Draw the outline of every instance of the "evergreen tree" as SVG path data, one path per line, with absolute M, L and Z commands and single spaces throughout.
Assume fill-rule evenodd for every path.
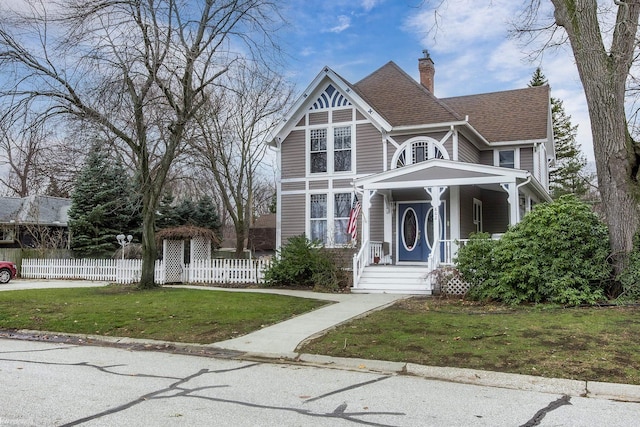
M 132 206 L 132 190 L 129 183 L 130 179 L 120 163 L 112 161 L 105 152 L 101 150 L 99 144 L 94 144 L 83 168 L 78 177 L 76 185 L 71 198 L 72 202 L 69 212 L 69 226 L 71 233 L 71 246 L 77 256 L 102 258 L 111 256 L 118 247 L 116 235 L 123 233 L 131 235 L 134 230 L 128 229 L 135 222 L 136 210 Z
M 216 208 L 211 197 L 205 196 L 195 202 L 189 198 L 183 199 L 180 203 L 176 204 L 173 195 L 169 193 L 165 193 L 160 203 L 156 224 L 157 229 L 160 229 L 185 225 L 191 225 L 212 230 L 220 237 L 222 225 Z
M 583 169 L 586 164 L 586 160 L 580 149 L 580 145 L 576 142 L 577 125 L 572 125 L 571 116 L 567 115 L 564 109 L 562 100 L 551 97 L 553 129 L 556 153 L 556 166 L 550 170 L 550 180 L 551 194 L 554 199 L 567 194 L 573 194 L 580 198 L 585 197 L 588 191 L 588 185 L 582 174 Z M 548 81 L 538 66 L 535 71 L 529 84 L 530 87 L 547 85 Z

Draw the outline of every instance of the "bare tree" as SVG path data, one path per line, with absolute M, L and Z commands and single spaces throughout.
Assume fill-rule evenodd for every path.
M 23 0 L 30 6 L 27 11 L 14 11 L 0 5 L 3 20 L 0 24 L 0 71 L 5 75 L 0 94 L 11 99 L 14 106 L 35 108 L 47 117 L 62 115 L 98 126 L 112 137 L 135 166 L 142 196 L 143 234 L 143 262 L 140 287 L 155 287 L 154 268 L 157 251 L 154 226 L 156 209 L 172 165 L 190 137 L 190 125 L 199 110 L 206 104 L 209 91 L 240 56 L 251 55 L 261 59 L 276 47 L 271 35 L 278 16 L 275 4 L 269 0 L 101 0 L 88 2 L 84 0 L 67 0 L 51 1 Z
M 277 113 L 281 111 L 291 95 L 292 89 L 279 75 L 267 70 L 261 69 L 250 63 L 244 63 L 226 76 L 226 85 L 211 94 L 211 101 L 198 117 L 200 133 L 192 145 L 205 161 L 205 167 L 212 173 L 221 200 L 234 225 L 236 237 L 236 256 L 241 256 L 254 213 L 256 190 L 262 182 L 259 168 L 267 150 L 266 139 L 275 122 Z
M 5 188 L 6 193 L 13 196 L 24 197 L 38 192 L 45 184 L 46 179 L 43 173 L 43 164 L 45 160 L 46 144 L 46 130 L 42 123 L 34 123 L 29 120 L 29 115 L 23 112 L 18 112 L 17 118 L 14 114 L 8 114 L 0 119 L 0 167 L 4 166 L 7 170 L 6 174 L 0 177 L 0 182 Z

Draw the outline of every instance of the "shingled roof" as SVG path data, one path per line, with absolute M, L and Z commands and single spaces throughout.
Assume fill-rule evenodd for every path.
M 543 86 L 489 93 L 447 98 L 438 98 L 402 70 L 393 62 L 389 62 L 353 86 L 359 94 L 365 100 L 394 127 L 443 123 L 464 120 L 467 115 L 471 125 L 482 134 L 484 138 L 490 142 L 537 140 L 547 139 L 548 133 L 549 87 Z
M 29 196 L 24 198 L 4 197 L 0 198 L 0 223 L 8 223 L 31 224 L 54 225 L 66 226 L 68 221 L 68 211 L 71 204 L 71 199 L 43 196 Z
M 423 86 L 417 82 L 391 61 L 380 68 L 354 85 L 360 95 L 371 105 L 394 127 L 458 121 L 463 119 L 460 115 L 439 100 Z
M 535 140 L 547 139 L 548 134 L 549 86 L 539 86 L 527 88 L 474 95 L 446 98 L 440 100 L 463 115 L 468 115 L 470 124 L 484 136 L 490 142 Z

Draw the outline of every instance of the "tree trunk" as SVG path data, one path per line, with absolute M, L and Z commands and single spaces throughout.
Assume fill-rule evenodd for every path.
M 142 224 L 142 267 L 139 288 L 144 289 L 150 289 L 158 286 L 155 282 L 155 264 L 157 257 L 157 246 L 155 238 L 155 204 L 152 199 L 151 191 L 145 191 L 143 195 Z
M 590 119 L 599 186 L 608 227 L 613 262 L 616 275 L 624 269 L 628 255 L 633 247 L 633 238 L 640 222 L 637 195 L 640 188 L 637 180 L 638 162 L 628 136 L 624 102 L 625 98 L 625 87 L 633 57 L 640 7 L 640 0 L 627 0 L 618 4 L 618 13 L 610 50 L 605 49 L 598 20 L 596 0 L 551 0 L 555 7 L 555 18 L 558 25 L 564 27 L 569 38 L 576 63 L 586 96 Z

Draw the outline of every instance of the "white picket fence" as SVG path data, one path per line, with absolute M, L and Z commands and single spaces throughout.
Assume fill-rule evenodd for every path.
M 142 260 L 69 259 L 22 259 L 21 277 L 32 279 L 75 279 L 105 281 L 110 281 L 122 284 L 136 283 L 140 278 L 142 266 Z M 182 283 L 233 284 L 258 284 L 263 281 L 265 271 L 270 265 L 270 259 L 219 259 L 201 260 L 183 266 L 182 277 Z M 165 270 L 163 261 L 157 260 L 155 267 L 155 278 L 157 284 L 165 284 Z

